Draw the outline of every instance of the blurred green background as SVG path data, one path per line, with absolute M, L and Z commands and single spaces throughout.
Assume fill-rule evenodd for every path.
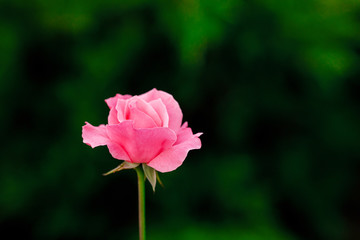
M 256 240 L 360 240 L 360 94 L 360 0 L 317 0 L 309 1 L 287 0 L 280 1 L 270 0 L 239 1 L 233 0 L 160 0 L 156 1 L 134 0 L 123 1 L 1 0 L 0 5 L 0 61 L 1 133 L 2 137 L 0 171 L 0 229 L 3 236 L 20 237 L 27 239 L 137 239 L 137 195 L 135 171 L 124 171 L 104 178 L 101 174 L 117 166 L 119 162 L 111 157 L 106 147 L 93 149 L 82 143 L 81 128 L 85 121 L 98 125 L 107 121 L 108 108 L 103 100 L 116 94 L 141 94 L 155 87 L 173 94 L 194 132 L 203 132 L 201 150 L 191 151 L 183 165 L 176 171 L 161 175 L 165 188 L 158 187 L 155 195 L 147 183 L 147 227 L 149 240 L 215 239 Z

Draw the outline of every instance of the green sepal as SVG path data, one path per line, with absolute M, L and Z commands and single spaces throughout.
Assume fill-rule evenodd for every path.
M 132 163 L 124 161 L 124 162 L 120 164 L 120 165 L 106 173 L 103 174 L 103 176 L 107 176 L 108 175 L 125 169 L 130 169 L 135 168 L 140 164 L 136 163 Z
M 156 178 L 160 185 L 164 188 L 164 185 L 161 180 L 157 171 L 156 172 Z
M 145 175 L 148 180 L 152 186 L 154 193 L 155 191 L 157 177 L 156 170 L 152 168 L 145 164 L 142 164 L 142 165 L 144 172 Z

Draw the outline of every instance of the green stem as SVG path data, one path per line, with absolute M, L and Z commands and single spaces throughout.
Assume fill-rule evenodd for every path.
M 136 172 L 137 172 L 138 182 L 138 201 L 139 211 L 138 209 L 139 215 L 139 240 L 144 240 L 146 239 L 145 232 L 145 180 L 143 171 L 140 164 L 140 166 L 135 168 Z

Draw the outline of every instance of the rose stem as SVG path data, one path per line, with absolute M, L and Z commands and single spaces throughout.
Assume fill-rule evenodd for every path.
M 146 239 L 145 234 L 145 183 L 144 174 L 141 167 L 136 167 L 135 169 L 137 173 L 138 181 L 138 202 L 139 210 L 138 208 L 139 216 L 139 240 L 144 240 Z

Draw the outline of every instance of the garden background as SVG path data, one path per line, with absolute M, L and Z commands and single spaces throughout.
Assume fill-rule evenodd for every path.
M 0 5 L 0 128 L 2 139 L 0 155 L 0 227 L 1 235 L 29 239 L 137 239 L 137 195 L 135 171 L 125 171 L 105 177 L 103 173 L 117 166 L 119 162 L 111 157 L 106 147 L 93 149 L 82 143 L 81 128 L 85 121 L 98 125 L 106 122 L 108 111 L 104 99 L 117 94 L 141 94 L 155 87 L 171 93 L 182 107 L 184 118 L 195 132 L 203 132 L 201 150 L 191 151 L 182 166 L 176 171 L 161 175 L 165 188 L 157 187 L 155 195 L 147 183 L 147 234 L 149 240 L 202 240 L 234 239 L 246 240 L 360 240 L 360 82 L 360 1 L 356 0 L 253 0 L 177 0 L 78 1 L 48 0 L 1 0 Z

